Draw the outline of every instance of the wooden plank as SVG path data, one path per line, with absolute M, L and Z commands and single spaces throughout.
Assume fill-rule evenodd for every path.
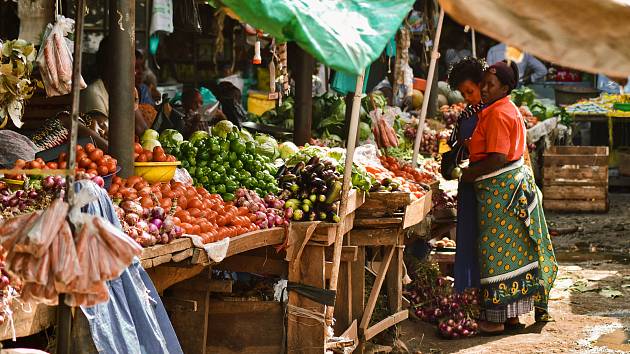
M 147 271 L 158 292 L 161 293 L 166 289 L 177 283 L 193 277 L 204 271 L 204 267 L 200 265 L 187 266 L 183 266 L 173 263 L 169 263 L 155 268 L 147 269 Z
M 268 229 L 254 231 L 238 236 L 231 238 L 227 253 L 225 258 L 254 249 L 272 245 L 281 244 L 284 240 L 285 236 L 285 232 L 284 228 L 277 227 Z M 208 265 L 211 263 L 204 250 L 196 248 L 193 253 L 191 263 L 194 264 Z
M 570 165 L 589 166 L 608 166 L 608 155 L 576 155 L 570 154 L 566 155 L 552 154 L 544 154 L 544 166 Z
M 15 302 L 12 303 L 11 308 L 13 312 L 13 316 L 16 338 L 25 337 L 38 333 L 54 324 L 56 320 L 56 307 L 47 306 L 42 304 L 31 304 L 32 311 L 28 312 L 24 311 L 22 306 Z M 12 338 L 12 332 L 9 321 L 7 320 L 2 324 L 0 326 L 0 340 L 4 340 Z M 29 306 L 25 304 L 24 308 L 29 308 Z
M 569 180 L 591 180 L 600 181 L 608 179 L 608 166 L 581 166 L 574 168 L 563 166 L 565 167 L 555 166 L 548 166 L 543 169 L 543 178 L 550 181 L 558 179 Z
M 390 247 L 384 260 L 381 264 L 377 275 L 375 280 L 364 312 L 359 327 L 364 330 L 368 327 L 374 310 L 377 302 L 379 293 L 384 281 L 386 274 L 395 251 L 395 247 Z
M 395 246 L 394 254 L 386 276 L 386 283 L 389 309 L 391 313 L 396 313 L 402 309 L 402 295 L 403 265 L 403 258 L 404 246 Z
M 213 267 L 213 269 L 225 270 L 243 272 L 262 274 L 270 274 L 280 276 L 286 276 L 288 273 L 288 263 L 282 260 L 261 256 L 253 256 L 242 254 L 240 255 L 236 255 L 227 258 L 220 263 Z
M 348 329 L 343 332 L 340 337 L 352 339 L 356 345 L 357 342 L 358 344 L 358 325 L 357 320 L 354 320 L 348 328 Z
M 374 246 L 397 245 L 399 242 L 399 236 L 402 232 L 402 229 L 398 228 L 389 228 L 387 229 L 362 229 L 352 230 L 351 233 L 352 245 L 359 246 Z
M 333 265 L 333 262 L 327 261 L 326 261 L 324 265 L 324 275 L 326 280 L 329 280 L 331 277 Z
M 282 343 L 284 332 L 283 310 L 280 303 L 271 301 L 227 301 L 211 300 L 208 321 L 208 340 L 205 352 L 215 354 L 277 354 L 282 352 Z
M 146 259 L 154 258 L 166 254 L 170 254 L 178 252 L 193 247 L 191 239 L 187 237 L 176 239 L 171 242 L 167 244 L 163 244 L 157 245 L 150 247 L 144 248 L 140 257 L 141 260 Z
M 358 191 L 355 189 L 351 189 L 349 193 L 349 197 L 348 201 L 347 208 L 345 215 L 346 216 L 355 212 L 355 210 L 356 210 L 363 205 L 366 199 L 366 193 L 362 191 Z
M 191 312 L 195 312 L 198 311 L 198 303 L 194 300 L 182 299 L 171 297 L 162 297 L 162 301 L 167 311 Z
M 407 319 L 409 314 L 407 310 L 402 310 L 380 321 L 374 325 L 368 328 L 363 331 L 363 336 L 366 341 L 369 340 L 378 334 L 391 327 Z
M 146 270 L 147 270 L 153 267 L 153 264 L 152 259 L 146 259 L 139 261 L 141 262 L 141 266 Z
M 353 230 L 360 229 L 367 229 L 388 228 L 397 227 L 403 224 L 403 217 L 382 217 L 380 218 L 360 218 L 356 219 L 354 223 Z
M 340 333 L 348 328 L 353 320 L 352 315 L 352 286 L 351 263 L 342 261 L 339 270 L 339 276 L 335 306 L 335 310 L 334 315 L 335 321 L 334 325 L 335 333 Z M 358 251 L 358 247 L 355 247 L 355 251 Z M 342 259 L 343 261 L 343 249 L 342 251 Z M 356 261 L 356 252 L 354 255 Z M 350 246 L 342 246 L 345 247 L 352 247 Z
M 342 228 L 342 234 L 345 235 L 353 229 L 355 214 L 353 213 L 348 215 L 339 223 L 320 223 L 313 234 L 310 241 L 325 244 L 323 245 L 329 246 L 333 244 L 335 240 L 336 234 L 336 229 L 340 227 Z
M 344 245 L 343 247 L 342 245 L 341 261 L 344 262 L 353 262 L 357 260 L 358 247 L 356 246 L 352 246 Z
M 173 254 L 172 259 L 173 262 L 180 262 L 190 257 L 192 257 L 193 253 L 193 249 L 191 248 L 189 248 L 182 251 Z
M 403 219 L 403 224 L 402 228 L 405 229 L 409 227 L 417 224 L 422 221 L 431 209 L 426 209 L 426 202 L 425 198 L 431 199 L 431 190 L 427 194 L 417 199 L 405 208 L 405 211 Z
M 583 201 L 572 201 L 568 202 L 565 200 L 554 200 L 545 199 L 543 202 L 543 206 L 546 211 L 571 212 L 608 212 L 608 200 Z
M 324 323 L 315 319 L 299 316 L 293 313 L 289 312 L 287 322 L 288 326 L 287 333 L 287 347 L 289 353 L 301 353 L 308 354 L 313 353 L 322 354 L 325 349 L 325 328 Z M 304 250 L 297 266 L 289 265 L 289 276 L 288 280 L 320 288 L 325 288 L 324 270 L 325 256 L 324 247 L 312 245 L 307 245 Z M 325 306 L 300 295 L 295 292 L 289 292 L 289 304 L 315 312 L 323 316 L 325 311 Z
M 208 274 L 203 273 L 184 281 L 178 283 L 173 285 L 172 289 L 180 290 L 201 291 L 207 291 L 213 293 L 232 293 L 232 280 L 226 280 L 210 279 Z
M 609 155 L 609 148 L 606 146 L 552 146 L 547 149 L 544 154 L 550 153 L 551 154 L 573 154 L 592 155 L 596 154 L 603 155 Z
M 547 180 L 543 180 L 543 184 L 547 186 L 557 185 L 560 186 L 597 186 L 608 187 L 608 180 L 602 180 L 598 181 L 592 180 L 555 180 L 551 181 Z
M 200 354 L 213 353 L 207 351 L 206 345 L 208 338 L 208 334 L 209 292 L 202 292 L 196 291 L 183 290 L 172 292 L 171 297 L 197 302 L 197 311 L 185 311 L 175 308 L 169 311 L 169 317 L 181 346 L 184 353 L 191 354 Z
M 410 193 L 406 192 L 377 192 L 373 193 L 370 193 L 361 207 L 357 211 L 362 215 L 371 215 L 378 213 L 390 215 L 398 211 L 402 211 L 402 209 L 413 201 Z
M 171 261 L 172 257 L 172 254 L 168 253 L 170 254 L 166 254 L 153 258 L 152 261 L 152 267 L 156 267 L 160 265 Z
M 351 270 L 351 287 L 352 291 L 351 296 L 351 302 L 350 306 L 352 310 L 352 319 L 360 321 L 364 312 L 365 300 L 365 251 L 366 251 L 365 247 L 359 247 L 357 254 L 357 261 L 350 264 Z M 352 242 L 353 235 L 350 235 L 350 242 Z
M 543 186 L 543 193 L 544 199 L 571 200 L 583 200 L 606 199 L 608 195 L 608 189 L 605 187 L 596 187 L 584 186 L 580 187 L 574 186 L 552 186 Z

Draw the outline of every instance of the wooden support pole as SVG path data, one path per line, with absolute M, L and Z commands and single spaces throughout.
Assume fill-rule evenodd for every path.
M 295 292 L 291 291 L 288 298 L 289 311 L 287 323 L 287 345 L 288 353 L 313 354 L 323 354 L 325 351 L 325 326 L 323 322 L 316 319 L 306 317 L 292 313 L 290 306 L 295 306 L 322 315 L 322 321 L 324 316 L 325 306 L 300 295 Z M 307 245 L 304 249 L 301 257 L 297 260 L 298 264 L 290 264 L 288 281 L 290 281 L 321 288 L 325 288 L 324 270 L 325 256 L 324 247 L 313 245 Z
M 362 318 L 360 324 L 359 328 L 363 331 L 368 328 L 374 309 L 375 309 L 377 300 L 385 278 L 386 274 L 394 253 L 396 247 L 392 246 L 388 250 L 387 254 L 381 263 L 375 280 Z
M 109 12 L 109 46 L 108 51 L 111 76 L 108 78 L 110 82 L 109 91 L 109 153 L 118 160 L 118 165 L 122 167 L 120 175 L 126 177 L 134 175 L 134 163 L 133 150 L 135 130 L 134 103 L 134 63 L 135 57 L 134 53 L 135 43 L 135 0 L 111 0 Z

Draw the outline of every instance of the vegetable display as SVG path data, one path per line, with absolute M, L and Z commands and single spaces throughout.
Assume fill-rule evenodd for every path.
M 447 128 L 452 129 L 456 123 L 461 113 L 466 107 L 466 103 L 458 103 L 451 105 L 445 105 L 440 108 L 440 112 L 445 123 Z
M 437 154 L 438 150 L 438 143 L 437 132 L 425 126 L 423 134 L 419 151 L 424 154 L 428 155 L 432 155 Z M 417 121 L 409 123 L 405 125 L 404 132 L 404 136 L 411 141 L 415 141 L 415 138 L 417 133 L 418 125 Z
M 160 146 L 154 147 L 152 151 L 144 149 L 140 143 L 136 143 L 134 147 L 134 162 L 174 162 L 178 160 L 173 155 L 167 154 L 164 149 Z
M 235 205 L 239 207 L 246 207 L 249 211 L 255 215 L 254 223 L 261 229 L 284 226 L 288 224 L 289 221 L 284 210 L 285 201 L 281 200 L 270 194 L 262 198 L 252 191 L 241 188 L 236 191 L 236 200 Z
M 441 276 L 436 265 L 423 262 L 411 262 L 410 266 L 413 270 L 410 275 L 413 281 L 407 288 L 407 294 L 415 311 L 415 315 L 423 320 L 437 325 L 440 335 L 448 339 L 457 339 L 472 336 L 478 332 L 478 325 L 476 320 L 479 316 L 479 294 L 477 289 L 468 289 L 462 293 L 455 293 L 451 284 L 445 277 Z
M 341 198 L 342 182 L 342 176 L 337 171 L 336 163 L 329 159 L 314 156 L 305 163 L 301 161 L 291 168 L 284 166 L 279 170 L 279 180 L 280 186 L 283 190 L 279 197 L 287 202 L 284 203 L 286 216 L 295 221 L 320 221 L 339 222 L 338 209 L 338 202 Z
M 271 137 L 257 137 L 257 142 L 243 140 L 236 127 L 223 138 L 216 136 L 207 136 L 185 142 L 180 145 L 180 154 L 179 158 L 184 168 L 188 170 L 195 184 L 203 186 L 212 194 L 220 194 L 225 201 L 234 201 L 234 191 L 241 187 L 256 191 L 258 195 L 265 195 L 276 192 L 278 188 L 274 176 L 276 168 L 271 163 L 272 159 L 277 153 L 277 143 Z
M 32 96 L 35 89 L 35 82 L 30 78 L 37 53 L 33 44 L 21 39 L 0 43 L 0 128 L 4 128 L 10 118 L 16 127 L 20 128 L 23 124 L 21 120 L 24 108 L 24 101 L 28 99 Z
M 146 223 L 150 223 L 153 220 L 146 220 L 155 208 L 159 207 L 167 215 L 159 226 L 168 226 L 168 217 L 172 217 L 173 225 L 181 227 L 184 233 L 201 236 L 205 244 L 229 237 L 233 237 L 259 228 L 254 222 L 257 216 L 246 207 L 238 207 L 231 203 L 224 202 L 220 195 L 212 194 L 201 187 L 187 186 L 180 182 L 158 183 L 151 185 L 140 176 L 133 176 L 125 180 L 115 176 L 108 192 L 115 202 L 125 211 L 125 215 L 121 215 L 122 219 L 133 222 L 136 218 L 132 216 L 132 220 L 126 220 L 129 212 L 144 217 Z M 167 234 L 169 241 L 180 232 L 175 228 L 175 236 L 169 230 Z M 159 229 L 161 237 L 156 241 L 164 240 L 164 229 Z M 136 239 L 137 232 L 129 235 Z M 149 237 L 144 243 L 153 242 Z M 147 224 L 146 228 L 151 227 Z

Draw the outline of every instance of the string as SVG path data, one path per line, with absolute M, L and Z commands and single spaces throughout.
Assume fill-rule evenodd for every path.
M 320 323 L 325 323 L 325 317 L 324 313 L 320 313 L 316 312 L 297 306 L 291 304 L 287 304 L 287 307 L 288 313 L 296 316 L 301 317 L 312 319 L 317 321 Z

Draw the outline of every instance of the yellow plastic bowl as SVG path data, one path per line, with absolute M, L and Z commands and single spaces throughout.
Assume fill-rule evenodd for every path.
M 181 162 L 177 161 L 178 162 L 135 162 L 134 165 L 135 175 L 142 177 L 150 183 L 164 182 L 168 182 L 174 177 L 176 170 L 177 166 L 179 166 Z

